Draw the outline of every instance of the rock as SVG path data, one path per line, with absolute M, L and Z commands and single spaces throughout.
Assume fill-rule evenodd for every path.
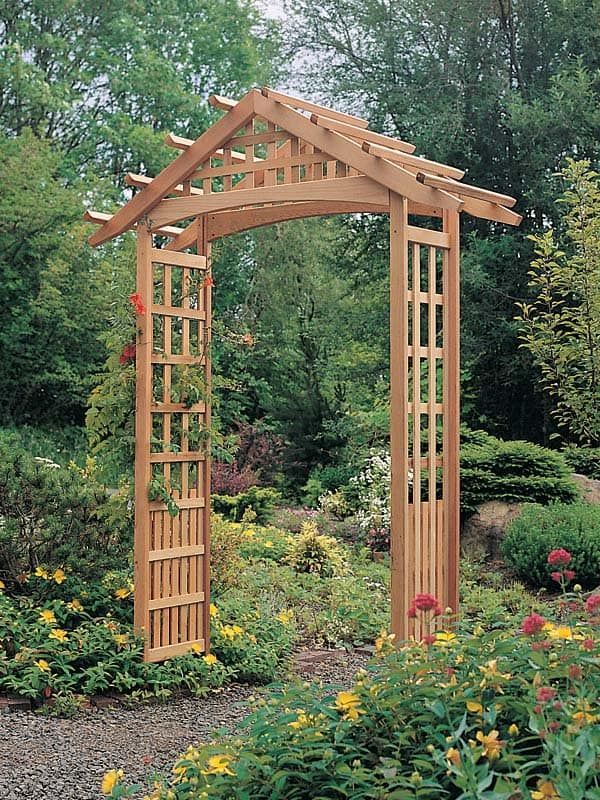
M 461 534 L 461 549 L 464 555 L 471 558 L 478 558 L 485 557 L 495 559 L 501 558 L 500 544 L 509 523 L 521 513 L 522 504 L 497 501 L 491 501 L 482 504 L 473 515 L 464 522 Z
M 600 504 L 600 480 L 593 479 L 581 474 L 574 473 L 571 477 L 582 491 L 582 499 L 592 504 Z

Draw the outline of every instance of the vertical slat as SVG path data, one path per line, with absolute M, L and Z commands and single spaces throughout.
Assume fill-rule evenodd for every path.
M 408 243 L 407 236 L 408 214 L 408 199 L 390 192 L 390 345 L 391 409 L 390 435 L 391 443 L 391 629 L 398 639 L 406 639 L 409 629 L 407 614 L 410 601 L 408 585 L 406 581 L 406 565 L 411 546 L 409 531 L 408 477 L 408 322 L 407 318 L 408 266 Z
M 460 265 L 460 216 L 458 212 L 445 210 L 443 214 L 443 230 L 450 236 L 450 246 L 444 257 L 443 294 L 444 299 L 443 314 L 443 344 L 444 362 L 443 379 L 444 437 L 443 459 L 444 491 L 444 528 L 447 602 L 454 612 L 458 611 L 459 588 L 458 582 L 459 562 L 460 500 L 459 471 L 460 423 L 460 360 L 459 345 L 460 331 L 459 327 L 460 301 L 459 273 Z
M 436 588 L 435 580 L 436 526 L 437 514 L 436 510 L 437 480 L 436 462 L 437 450 L 436 432 L 437 426 L 436 403 L 437 395 L 435 346 L 436 348 L 436 322 L 437 314 L 435 300 L 437 276 L 436 267 L 436 248 L 430 247 L 428 251 L 428 487 L 429 509 L 428 545 L 429 561 L 427 568 L 427 583 L 429 587 L 428 591 L 435 592 Z
M 137 254 L 136 287 L 147 312 L 137 316 L 136 322 L 138 333 L 136 348 L 136 397 L 135 438 L 135 524 L 134 559 L 135 604 L 134 619 L 136 630 L 144 636 L 144 657 L 147 658 L 149 646 L 149 618 L 148 601 L 150 589 L 148 556 L 150 539 L 150 520 L 148 490 L 151 476 L 150 447 L 152 432 L 151 404 L 152 398 L 152 369 L 151 358 L 153 333 L 151 307 L 153 300 L 153 276 L 151 258 L 152 236 L 148 229 L 141 222 L 137 228 Z
M 272 169 L 264 171 L 264 186 L 274 186 L 277 182 L 277 171 Z M 273 161 L 277 156 L 277 143 L 274 141 L 266 144 L 266 155 L 267 161 Z M 275 131 L 275 124 L 269 121 L 267 124 L 268 131 Z
M 204 593 L 204 602 L 202 610 L 203 628 L 199 633 L 205 642 L 205 648 L 208 653 L 210 646 L 210 519 L 211 464 L 210 453 L 210 442 L 206 442 L 203 490 L 205 501 L 205 507 L 199 513 L 202 519 L 201 532 L 205 550 L 202 560 L 202 589 Z M 204 329 L 205 339 L 205 357 L 204 361 L 206 397 L 205 426 L 210 431 L 211 419 L 211 355 L 210 350 L 212 326 L 212 298 L 210 282 L 205 282 L 203 302 L 206 315 L 206 324 Z M 209 272 L 211 264 L 211 246 L 208 241 L 207 218 L 203 217 L 200 224 L 197 246 L 197 254 L 206 256 Z
M 412 411 L 413 443 L 413 486 L 414 528 L 410 534 L 414 537 L 410 552 L 410 583 L 413 596 L 422 591 L 420 579 L 422 566 L 421 527 L 421 360 L 420 356 L 421 336 L 420 294 L 421 288 L 421 250 L 419 244 L 413 243 L 412 249 L 412 334 L 413 356 L 412 360 L 413 374 L 413 407 Z

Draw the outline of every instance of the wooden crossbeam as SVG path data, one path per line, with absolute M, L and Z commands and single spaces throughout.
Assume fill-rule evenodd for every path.
M 154 179 L 152 177 L 129 172 L 125 175 L 125 182 L 127 185 L 139 188 L 144 188 L 150 185 Z M 182 196 L 186 196 L 190 194 L 198 195 L 199 194 L 203 194 L 203 190 L 195 187 L 189 187 L 189 192 L 182 184 L 178 184 L 171 189 L 170 194 L 174 194 Z
M 168 133 L 163 142 L 168 146 L 184 151 L 189 149 L 194 144 L 194 140 L 174 135 L 173 133 Z M 231 153 L 231 157 L 232 163 L 244 163 L 248 160 L 246 154 L 236 152 L 232 150 Z M 214 152 L 214 157 L 224 157 L 224 152 L 223 148 L 217 148 Z M 234 143 L 238 144 L 235 138 L 226 143 L 230 146 Z M 260 160 L 257 156 L 254 160 Z
M 292 107 L 292 108 L 322 115 L 334 120 L 361 128 L 367 128 L 369 122 L 362 118 L 333 110 L 306 100 L 295 97 L 273 90 L 268 87 L 261 88 L 261 94 L 265 97 Z
M 226 111 L 231 111 L 238 105 L 238 101 L 215 94 L 208 97 L 208 103 L 213 107 Z
M 505 206 L 510 208 L 515 205 L 516 199 L 512 197 L 492 191 L 484 189 L 471 185 L 457 182 L 423 172 L 417 173 L 417 180 L 426 185 L 433 186 L 460 194 L 461 196 L 472 197 Z
M 400 153 L 390 148 L 368 142 L 362 142 L 362 150 L 373 155 L 390 161 L 397 162 L 407 167 L 415 167 L 419 170 L 428 169 L 435 173 L 454 178 L 459 180 L 465 175 L 464 171 L 447 165 L 417 156 L 404 153 Z M 446 188 L 441 186 L 435 188 Z
M 310 120 L 317 126 L 338 132 L 357 140 L 361 143 L 365 141 L 389 147 L 391 149 L 407 153 L 413 153 L 416 149 L 415 145 L 392 137 L 335 120 L 329 117 L 317 114 L 312 114 Z
M 93 210 L 86 210 L 84 216 L 84 220 L 98 225 L 104 225 L 113 219 L 114 215 L 102 212 L 98 212 Z M 161 226 L 154 231 L 154 233 L 172 238 L 178 237 L 185 229 L 172 226 Z M 132 229 L 136 227 L 135 222 L 132 227 Z

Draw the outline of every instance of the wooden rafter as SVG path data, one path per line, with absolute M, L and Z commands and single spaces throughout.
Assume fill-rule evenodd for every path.
M 326 116 L 316 114 L 312 114 L 310 118 L 313 123 L 326 129 L 336 131 L 357 140 L 362 144 L 362 142 L 369 142 L 386 146 L 391 149 L 410 154 L 416 150 L 415 145 L 395 138 L 352 125 L 338 121 Z
M 294 109 L 306 111 L 313 113 L 326 115 L 330 118 L 336 121 L 349 124 L 361 128 L 368 128 L 368 121 L 358 117 L 326 108 L 317 104 L 273 90 L 268 87 L 262 87 L 261 94 L 265 97 L 289 106 Z

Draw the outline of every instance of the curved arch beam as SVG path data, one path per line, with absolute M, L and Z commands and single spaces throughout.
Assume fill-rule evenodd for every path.
M 347 201 L 354 198 L 354 202 L 366 205 L 389 206 L 389 192 L 387 188 L 364 176 L 331 179 L 257 188 L 163 200 L 149 214 L 152 230 L 167 224 L 202 214 L 213 212 L 237 209 L 255 204 L 312 201 Z

